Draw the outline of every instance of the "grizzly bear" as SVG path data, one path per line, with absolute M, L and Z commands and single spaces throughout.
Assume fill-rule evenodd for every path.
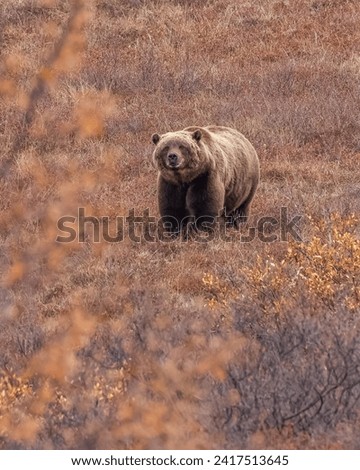
M 216 217 L 225 215 L 237 227 L 239 222 L 245 221 L 249 213 L 250 204 L 254 196 L 259 180 L 259 162 L 256 151 L 249 141 L 239 132 L 232 128 L 216 126 L 206 127 L 188 127 L 183 130 L 162 134 L 152 134 L 152 142 L 156 145 L 153 155 L 153 161 L 158 169 L 158 200 L 160 215 L 168 230 L 174 233 L 179 233 L 189 220 L 193 220 L 196 228 L 207 229 L 211 227 Z

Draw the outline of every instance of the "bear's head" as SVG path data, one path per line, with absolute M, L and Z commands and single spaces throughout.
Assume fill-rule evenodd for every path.
M 162 135 L 156 134 L 152 134 L 152 141 L 156 146 L 153 155 L 153 162 L 158 169 L 165 180 L 176 182 L 189 182 L 202 172 L 204 165 L 204 159 L 202 156 L 200 142 L 202 138 L 202 133 L 200 129 L 196 129 L 191 131 L 186 131 L 170 132 Z

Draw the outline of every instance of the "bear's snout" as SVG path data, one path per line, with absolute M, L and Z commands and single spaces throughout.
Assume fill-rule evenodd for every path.
M 167 157 L 167 166 L 170 168 L 177 168 L 180 166 L 181 160 L 179 156 L 175 153 L 169 153 Z

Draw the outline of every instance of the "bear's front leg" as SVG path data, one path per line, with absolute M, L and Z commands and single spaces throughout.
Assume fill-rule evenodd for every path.
M 161 176 L 159 176 L 158 185 L 158 196 L 159 210 L 161 218 L 160 225 L 167 233 L 171 233 L 175 235 L 179 234 L 187 220 L 188 214 L 186 207 L 186 195 L 188 187 L 187 185 L 176 185 L 168 182 Z
M 216 218 L 221 215 L 224 207 L 225 191 L 224 185 L 219 179 L 208 174 L 199 176 L 196 180 L 192 182 L 187 192 L 186 199 L 186 205 L 190 213 L 195 219 L 195 228 L 202 230 L 211 230 L 215 227 Z

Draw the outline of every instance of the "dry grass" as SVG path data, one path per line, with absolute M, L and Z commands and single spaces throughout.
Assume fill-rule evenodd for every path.
M 0 316 L 0 448 L 8 448 L 302 448 L 359 448 L 360 346 L 359 338 L 360 272 L 359 220 L 360 208 L 360 55 L 359 9 L 357 0 L 246 1 L 224 0 L 185 1 L 155 0 L 41 1 L 21 0 L 0 6 L 0 141 L 2 152 L 0 163 Z M 250 224 L 264 216 L 278 217 L 281 206 L 288 208 L 289 217 L 300 214 L 303 242 L 240 243 L 241 232 L 230 231 L 229 240 L 153 242 L 94 243 L 90 227 L 84 243 L 56 244 L 58 218 L 65 215 L 77 215 L 78 207 L 86 207 L 86 215 L 107 216 L 127 215 L 132 207 L 138 216 L 146 209 L 156 216 L 156 175 L 150 161 L 150 134 L 197 124 L 231 125 L 244 133 L 258 150 L 262 174 Z

